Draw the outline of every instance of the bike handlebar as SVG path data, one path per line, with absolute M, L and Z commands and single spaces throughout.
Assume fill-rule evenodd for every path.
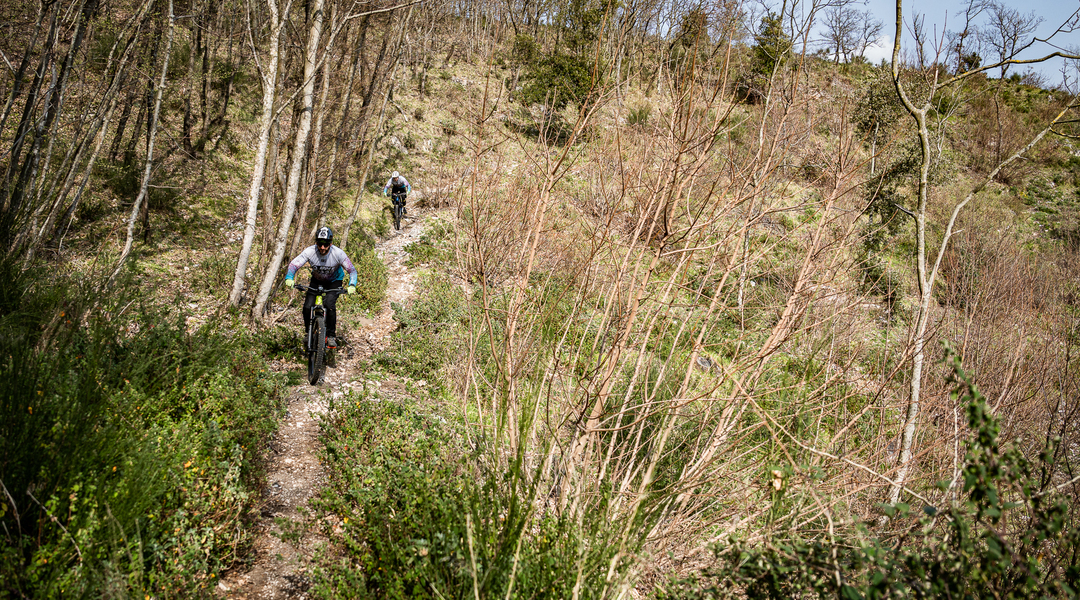
M 347 294 L 347 288 L 331 288 L 329 289 L 321 287 L 313 287 L 296 283 L 293 287 L 297 290 L 306 292 L 307 291 L 313 291 L 319 294 L 327 294 L 331 293 L 340 295 L 341 294 Z

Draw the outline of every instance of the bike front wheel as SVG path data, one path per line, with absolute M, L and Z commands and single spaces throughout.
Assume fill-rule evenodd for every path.
M 393 212 L 394 218 L 394 225 L 396 230 L 401 230 L 401 221 L 403 208 L 400 203 L 395 203 Z
M 317 385 L 321 382 L 325 367 L 326 340 L 325 317 L 318 317 L 312 320 L 309 339 L 308 360 L 308 379 L 311 385 Z

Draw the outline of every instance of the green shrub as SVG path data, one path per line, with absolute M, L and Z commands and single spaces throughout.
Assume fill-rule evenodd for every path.
M 540 59 L 526 77 L 527 82 L 521 91 L 521 99 L 524 104 L 543 104 L 549 106 L 557 112 L 570 103 L 588 103 L 594 100 L 594 90 L 599 88 L 599 82 L 593 82 L 593 66 L 591 57 L 566 54 L 555 52 Z
M 627 118 L 628 124 L 632 126 L 643 126 L 647 125 L 652 110 L 652 106 L 648 104 L 644 104 L 635 108 L 631 108 Z
M 321 515 L 334 515 L 341 524 L 340 542 L 347 548 L 347 563 L 330 565 L 317 576 L 317 588 L 324 597 L 358 597 L 410 598 L 424 595 L 425 558 L 437 551 L 443 567 L 455 572 L 464 568 L 466 557 L 460 520 L 464 480 L 455 462 L 447 458 L 454 453 L 453 441 L 440 422 L 407 406 L 367 400 L 349 402 L 340 408 L 332 422 L 324 424 L 326 457 L 332 476 L 328 487 L 314 504 Z
M 375 252 L 373 243 L 366 239 L 351 250 L 350 256 L 358 273 L 356 294 L 348 297 L 350 303 L 356 301 L 360 308 L 367 311 L 374 311 L 378 310 L 386 296 L 386 292 L 389 279 L 387 269 L 385 265 Z
M 539 45 L 533 37 L 527 34 L 518 34 L 513 40 L 512 59 L 515 65 L 522 66 L 534 63 L 539 52 Z
M 436 220 L 418 241 L 407 245 L 404 249 L 410 254 L 406 264 L 415 267 L 423 264 L 438 263 L 446 263 L 452 256 L 452 250 L 447 243 L 453 234 L 451 226 L 444 221 Z
M 466 309 L 463 295 L 460 289 L 447 279 L 429 276 L 421 281 L 421 289 L 416 299 L 405 305 L 391 304 L 401 328 L 394 332 L 388 349 L 376 358 L 376 363 L 394 373 L 420 379 L 433 378 L 453 356 L 457 356 L 463 322 L 466 317 Z
M 275 425 L 281 405 L 281 377 L 269 373 L 254 342 L 244 334 L 230 336 L 211 326 L 188 332 L 182 312 L 133 305 L 132 292 L 139 287 L 123 280 L 105 295 L 80 278 L 40 285 L 32 276 L 6 260 L 0 267 L 6 284 L 0 294 L 0 369 L 0 479 L 6 492 L 0 501 L 0 595 L 43 597 L 160 596 L 195 595 L 214 586 L 218 572 L 231 565 L 247 537 L 239 525 L 250 504 L 258 449 Z
M 296 358 L 303 355 L 303 345 L 302 332 L 293 327 L 282 324 L 276 324 L 269 327 L 261 328 L 254 333 L 255 339 L 265 356 L 269 358 Z
M 390 233 L 392 225 L 392 217 L 389 202 L 385 204 L 380 204 L 380 211 L 378 215 L 370 221 L 366 223 L 366 227 L 370 230 L 371 235 L 377 236 L 381 238 L 387 237 Z

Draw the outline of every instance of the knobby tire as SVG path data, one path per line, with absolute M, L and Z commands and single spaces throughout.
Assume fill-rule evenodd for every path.
M 318 385 L 322 378 L 325 367 L 326 337 L 325 317 L 318 317 L 312 320 L 312 328 L 309 343 L 309 370 L 308 368 L 309 381 L 311 385 Z
M 402 207 L 400 202 L 394 204 L 394 225 L 396 230 L 401 230 Z

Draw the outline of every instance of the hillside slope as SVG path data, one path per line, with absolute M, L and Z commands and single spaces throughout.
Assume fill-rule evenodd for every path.
M 6 6 L 5 56 L 26 56 L 4 79 L 11 101 L 0 119 L 5 164 L 0 213 L 7 291 L 0 295 L 1 393 L 0 523 L 4 525 L 0 589 L 13 595 L 313 595 L 329 597 L 719 597 L 915 593 L 920 581 L 938 582 L 928 594 L 1060 595 L 1076 581 L 1076 425 L 1077 211 L 1080 165 L 1074 155 L 1075 97 L 1022 76 L 993 79 L 967 54 L 925 65 L 880 66 L 798 55 L 795 21 L 768 12 L 757 21 L 732 7 L 681 10 L 589 2 L 547 7 L 381 6 L 118 2 L 106 7 L 84 0 L 68 8 Z M 281 285 L 285 265 L 326 223 L 360 270 L 359 294 L 341 301 L 343 345 L 325 388 L 302 386 L 300 297 Z M 414 184 L 406 230 L 393 232 L 381 186 L 395 169 Z

